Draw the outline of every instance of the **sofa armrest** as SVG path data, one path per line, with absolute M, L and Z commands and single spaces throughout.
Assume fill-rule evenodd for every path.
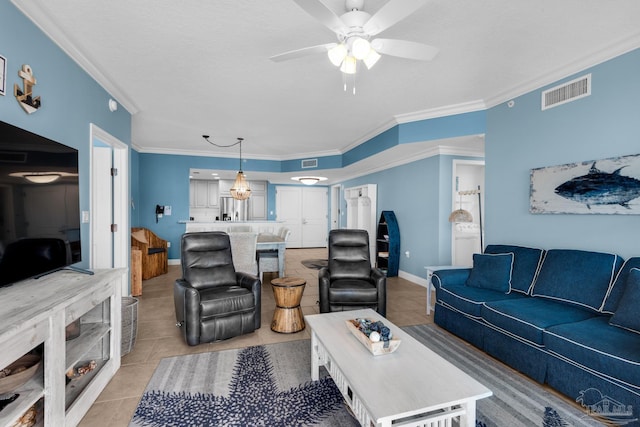
M 199 330 L 200 308 L 200 295 L 197 289 L 193 288 L 188 282 L 183 279 L 177 279 L 174 285 L 174 300 L 177 325 L 181 330 L 186 342 L 191 346 L 199 344 L 200 328 Z
M 431 279 L 434 287 L 439 288 L 445 287 L 448 285 L 464 285 L 470 274 L 472 268 L 463 268 L 457 269 L 438 270 L 434 272 Z
M 253 293 L 254 297 L 255 315 L 255 329 L 259 329 L 261 326 L 261 283 L 260 279 L 256 276 L 248 273 L 236 271 L 236 278 L 238 285 L 249 290 Z

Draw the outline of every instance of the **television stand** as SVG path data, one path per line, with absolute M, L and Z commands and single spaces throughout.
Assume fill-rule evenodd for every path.
M 62 267 L 43 273 L 42 273 L 33 277 L 35 279 L 39 279 L 50 274 L 52 274 L 59 271 L 66 270 L 72 271 L 88 275 L 94 275 L 94 272 L 90 270 L 81 268 L 73 266 L 69 266 Z
M 28 279 L 0 289 L 0 315 L 0 370 L 34 349 L 41 353 L 43 362 L 34 375 L 27 383 L 12 392 L 21 395 L 0 412 L 0 426 L 11 426 L 37 401 L 40 415 L 44 415 L 43 427 L 76 426 L 109 382 L 120 366 L 121 338 L 121 309 L 122 291 L 128 280 L 127 268 L 114 269 L 97 269 L 93 275 L 79 275 L 62 269 L 39 280 Z M 82 377 L 67 377 L 70 371 L 91 361 L 96 361 L 96 368 Z M 79 320 L 80 326 L 80 336 L 67 341 L 64 327 Z

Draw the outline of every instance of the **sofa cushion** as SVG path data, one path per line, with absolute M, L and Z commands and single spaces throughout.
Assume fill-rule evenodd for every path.
M 531 295 L 547 298 L 587 308 L 596 311 L 600 310 L 610 286 L 623 260 L 614 254 L 575 250 L 554 249 L 546 251 L 540 270 L 533 287 Z
M 544 250 L 540 249 L 509 245 L 488 245 L 485 250 L 486 255 L 487 254 L 514 253 L 514 258 L 511 282 L 511 290 L 514 291 L 528 294 L 534 282 L 535 277 L 544 254 Z
M 624 293 L 618 304 L 615 314 L 611 317 L 610 322 L 611 325 L 620 327 L 640 334 L 640 269 L 634 268 L 629 272 Z
M 637 388 L 640 383 L 640 335 L 624 329 L 610 326 L 608 316 L 598 316 L 576 323 L 559 325 L 551 327 L 544 333 L 544 343 L 548 351 L 601 374 L 633 386 Z
M 436 294 L 438 302 L 442 303 L 450 308 L 476 319 L 480 319 L 482 306 L 487 301 L 495 301 L 507 299 L 525 298 L 522 294 L 513 293 L 509 294 L 497 291 L 467 286 L 462 284 L 450 285 L 436 288 Z
M 629 272 L 632 268 L 640 268 L 640 257 L 633 257 L 626 260 L 620 269 L 613 284 L 610 288 L 607 296 L 603 305 L 602 313 L 613 314 L 616 310 L 618 303 L 624 292 Z
M 507 254 L 473 254 L 473 267 L 469 277 L 466 282 L 467 286 L 498 291 L 498 292 L 509 293 L 511 289 L 511 282 L 513 262 L 514 256 L 512 252 Z
M 594 316 L 594 312 L 575 306 L 569 306 L 562 303 L 542 299 L 523 296 L 521 299 L 486 302 L 481 311 L 482 318 L 489 324 L 501 330 L 525 340 L 530 343 L 539 346 L 543 346 L 543 330 L 551 326 L 566 323 L 581 321 Z

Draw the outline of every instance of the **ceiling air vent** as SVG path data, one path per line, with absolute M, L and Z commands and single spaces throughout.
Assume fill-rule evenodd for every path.
M 27 152 L 1 151 L 0 152 L 0 163 L 25 163 L 27 159 Z
M 318 166 L 318 160 L 316 159 L 306 159 L 301 161 L 301 167 L 304 168 L 317 168 Z
M 591 74 L 589 74 L 542 92 L 542 110 L 544 110 L 591 95 Z

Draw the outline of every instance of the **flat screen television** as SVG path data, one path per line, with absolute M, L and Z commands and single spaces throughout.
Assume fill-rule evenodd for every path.
M 80 214 L 79 196 L 78 151 L 68 146 L 0 121 L 0 288 L 28 278 L 37 277 L 81 261 Z

